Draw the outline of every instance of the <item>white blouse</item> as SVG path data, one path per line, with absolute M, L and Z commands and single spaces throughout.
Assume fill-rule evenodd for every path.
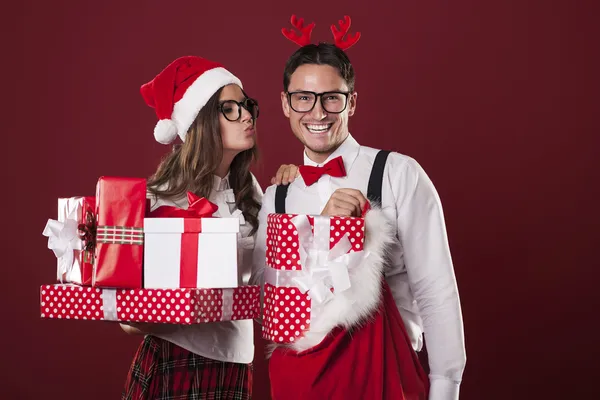
M 191 352 L 214 360 L 247 364 L 253 361 L 254 354 L 253 331 L 253 320 L 248 320 L 206 323 L 190 325 L 178 325 L 176 331 L 166 334 L 154 335 L 173 343 Z M 236 208 L 233 190 L 229 186 L 229 174 L 222 179 L 214 175 L 213 189 L 208 199 L 219 207 L 214 216 L 219 217 L 233 217 L 238 216 L 240 220 L 240 232 L 238 236 L 238 263 L 239 285 L 247 285 L 251 274 L 252 254 L 254 246 L 254 236 L 249 236 L 252 226 L 244 220 L 240 210 Z M 187 198 L 175 201 L 152 198 L 152 210 L 164 205 L 175 206 L 186 209 L 188 205 Z M 262 198 L 263 192 L 255 177 L 252 176 L 258 201 Z

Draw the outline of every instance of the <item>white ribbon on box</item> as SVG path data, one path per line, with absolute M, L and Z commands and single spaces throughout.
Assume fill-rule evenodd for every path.
M 117 314 L 117 306 L 116 289 L 102 289 L 101 297 L 102 299 L 103 319 L 110 321 L 118 321 Z
M 74 250 L 83 250 L 83 242 L 79 236 L 78 231 L 77 210 L 78 212 L 77 203 L 68 201 L 67 204 L 67 215 L 64 223 L 56 220 L 49 219 L 44 229 L 42 234 L 48 238 L 48 248 L 53 251 L 58 260 L 58 275 L 61 283 L 63 283 L 63 276 L 68 276 L 73 267 L 74 261 Z
M 221 320 L 226 321 L 231 320 L 233 313 L 233 306 L 234 302 L 233 295 L 233 290 L 228 290 L 224 289 L 222 292 L 223 299 L 222 304 L 223 309 L 221 315 L 222 315 Z
M 338 294 L 343 292 L 351 287 L 349 271 L 363 261 L 369 254 L 364 250 L 348 253 L 352 246 L 346 233 L 333 248 L 329 249 L 330 237 L 330 217 L 314 216 L 314 235 L 308 217 L 304 215 L 299 215 L 291 219 L 298 232 L 299 250 L 302 270 L 279 270 L 267 266 L 265 273 L 265 282 L 280 287 L 297 287 L 303 294 L 308 293 L 317 305 L 323 305 L 332 299 Z M 334 288 L 333 294 L 329 288 Z

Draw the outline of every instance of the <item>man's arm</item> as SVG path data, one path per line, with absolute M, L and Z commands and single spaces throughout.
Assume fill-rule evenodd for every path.
M 429 360 L 431 386 L 429 400 L 445 400 L 458 399 L 459 387 L 466 362 L 466 357 L 462 316 L 457 285 L 450 253 L 441 202 L 433 184 L 423 169 L 415 160 L 409 158 L 400 166 L 401 170 L 399 176 L 392 183 L 396 200 L 398 235 L 403 247 L 405 260 L 410 286 L 417 302 L 423 322 Z

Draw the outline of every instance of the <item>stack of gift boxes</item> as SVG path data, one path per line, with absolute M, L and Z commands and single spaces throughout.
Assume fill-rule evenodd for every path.
M 188 194 L 189 207 L 185 210 L 165 205 L 150 213 L 145 179 L 110 177 L 101 177 L 96 185 L 96 197 L 73 197 L 58 200 L 58 219 L 48 221 L 43 233 L 48 237 L 48 247 L 53 250 L 58 259 L 56 284 L 44 285 L 40 288 L 41 302 L 41 314 L 42 318 L 77 319 L 186 324 L 257 318 L 260 313 L 260 288 L 256 286 L 239 286 L 237 258 L 237 238 L 240 223 L 238 218 L 212 218 L 217 206 L 204 199 Z

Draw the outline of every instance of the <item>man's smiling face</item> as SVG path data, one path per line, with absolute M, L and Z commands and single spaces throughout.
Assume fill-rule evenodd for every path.
M 287 93 L 282 92 L 281 97 L 284 114 L 289 118 L 291 128 L 296 137 L 304 144 L 307 154 L 312 160 L 319 163 L 324 161 L 348 136 L 348 118 L 354 114 L 356 104 L 356 93 L 349 93 L 345 110 L 340 113 L 329 113 L 323 109 L 320 98 L 318 98 L 314 107 L 310 112 L 296 112 L 291 107 Z M 305 64 L 297 68 L 291 76 L 288 93 L 306 91 L 318 93 L 329 92 L 348 92 L 348 86 L 335 67 L 327 65 Z

